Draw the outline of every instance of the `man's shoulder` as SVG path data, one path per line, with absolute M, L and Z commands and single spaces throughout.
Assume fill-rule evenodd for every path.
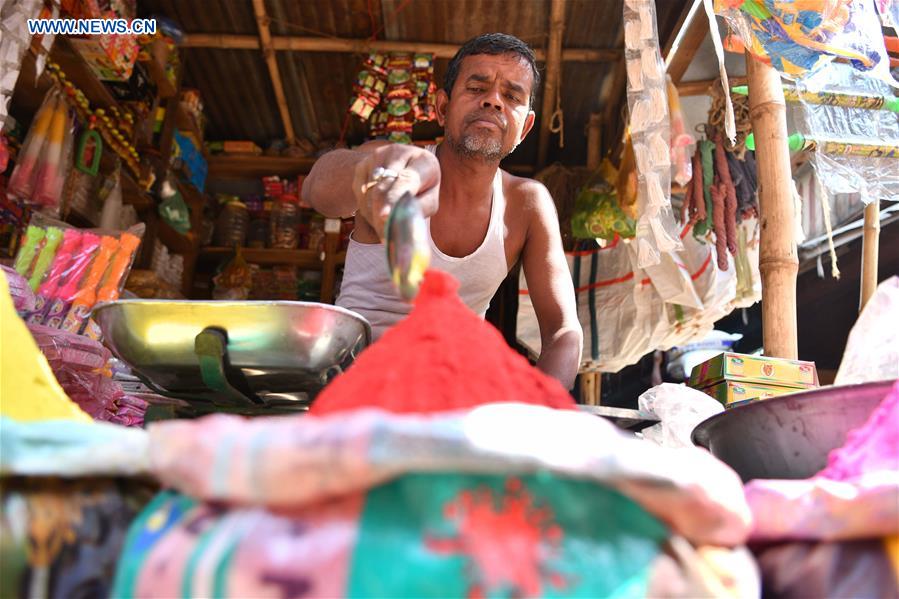
M 554 205 L 552 197 L 546 187 L 538 181 L 530 178 L 517 176 L 511 174 L 506 171 L 502 171 L 503 177 L 503 187 L 508 202 L 516 204 L 525 209 L 546 209 Z

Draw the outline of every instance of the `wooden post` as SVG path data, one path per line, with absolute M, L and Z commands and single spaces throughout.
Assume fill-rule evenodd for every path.
M 747 55 L 750 114 L 757 151 L 759 198 L 760 251 L 759 267 L 762 279 L 762 306 L 764 355 L 789 359 L 798 359 L 796 288 L 798 268 L 798 257 L 794 236 L 794 222 L 790 157 L 787 142 L 786 111 L 780 75 L 775 69 Z
M 587 131 L 587 155 L 586 164 L 588 168 L 593 169 L 598 168 L 601 162 L 601 131 L 602 115 L 595 113 L 591 113 L 589 119 Z
M 865 207 L 862 251 L 863 255 L 862 260 L 861 287 L 859 312 L 863 309 L 867 302 L 877 289 L 878 278 L 879 242 L 880 229 L 879 208 L 879 200 L 875 200 Z
M 259 33 L 259 40 L 269 72 L 275 96 L 278 106 L 287 141 L 289 144 L 296 139 L 276 59 L 269 26 L 269 18 L 266 12 L 264 0 L 253 0 L 253 6 Z
M 324 249 L 320 257 L 322 261 L 322 272 L 320 296 L 320 302 L 329 304 L 333 303 L 335 298 L 334 289 L 336 279 L 337 257 L 337 251 L 339 244 L 341 221 L 338 219 L 326 219 L 325 224 L 325 236 Z
M 556 107 L 561 67 L 562 43 L 566 5 L 565 0 L 552 0 L 550 9 L 549 40 L 546 56 L 546 75 L 544 83 L 543 98 L 540 120 L 537 169 L 541 169 L 546 163 L 549 142 L 551 117 Z
M 580 373 L 580 394 L 582 403 L 588 405 L 601 405 L 601 373 L 595 371 Z

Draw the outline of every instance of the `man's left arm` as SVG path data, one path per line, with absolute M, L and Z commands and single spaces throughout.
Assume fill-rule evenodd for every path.
M 570 273 L 564 254 L 555 206 L 547 188 L 536 182 L 530 181 L 525 185 L 528 222 L 527 234 L 522 253 L 522 262 L 530 296 L 538 320 L 542 343 L 541 353 L 536 366 L 545 373 L 556 378 L 568 389 L 573 387 L 580 363 L 583 341 L 583 330 L 578 320 L 575 295 Z

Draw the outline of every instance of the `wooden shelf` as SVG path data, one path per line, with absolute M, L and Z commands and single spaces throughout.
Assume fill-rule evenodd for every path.
M 276 156 L 226 155 L 217 155 L 209 157 L 209 178 L 259 178 L 274 175 L 285 177 L 290 177 L 309 173 L 316 159 L 311 157 L 301 157 L 297 158 Z
M 177 94 L 177 89 L 174 83 L 169 80 L 165 72 L 165 65 L 168 59 L 169 51 L 165 43 L 160 39 L 155 39 L 149 50 L 150 56 L 148 60 L 141 62 L 147 69 L 153 82 L 157 87 L 157 94 L 160 99 L 167 99 L 173 97 Z
M 190 134 L 194 137 L 194 141 L 198 144 L 197 150 L 205 156 L 206 154 L 203 134 L 194 116 L 183 106 L 181 101 L 175 102 L 176 118 L 176 127 L 179 131 Z
M 69 80 L 84 93 L 91 104 L 92 109 L 102 108 L 108 111 L 112 107 L 120 109 L 118 102 L 109 90 L 96 75 L 65 36 L 57 36 L 50 53 L 49 58 L 58 64 Z
M 322 268 L 323 261 L 321 260 L 320 253 L 314 250 L 303 249 L 249 248 L 241 248 L 242 255 L 247 262 L 262 265 L 293 265 L 309 270 L 318 270 Z M 231 258 L 235 253 L 234 248 L 222 247 L 202 247 L 200 251 L 200 256 L 221 257 Z
M 130 174 L 124 169 L 122 169 L 120 176 L 123 205 L 132 205 L 137 211 L 148 209 L 155 206 L 155 202 L 152 196 L 147 192 L 143 190 Z
M 170 252 L 183 255 L 192 253 L 196 251 L 197 247 L 196 237 L 192 234 L 184 235 L 176 231 L 162 219 L 160 218 L 158 224 L 158 239 L 168 248 Z

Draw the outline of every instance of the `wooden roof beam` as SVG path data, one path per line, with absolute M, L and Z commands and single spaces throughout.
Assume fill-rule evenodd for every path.
M 253 0 L 253 6 L 259 32 L 258 48 L 261 46 L 268 69 L 288 144 L 294 142 L 296 138 L 283 87 L 275 55 L 275 50 L 269 26 L 270 20 L 265 10 L 264 0 Z
M 321 52 L 355 53 L 362 54 L 374 51 L 383 52 L 410 52 L 429 53 L 438 58 L 452 58 L 461 46 L 454 44 L 401 41 L 336 38 L 324 38 L 300 36 L 271 36 L 271 47 L 277 51 Z M 260 46 L 260 40 L 254 36 L 244 35 L 195 33 L 186 35 L 181 46 L 220 49 L 235 49 L 258 50 Z M 618 60 L 622 55 L 622 51 L 618 49 L 567 48 L 562 50 L 561 57 L 562 62 L 609 62 Z M 535 50 L 538 61 L 546 61 L 546 53 L 541 49 Z
M 673 43 L 666 61 L 668 73 L 674 84 L 678 84 L 690 65 L 709 31 L 709 23 L 701 4 L 702 0 L 694 0 L 691 10 L 684 24 L 685 29 L 683 35 L 675 34 L 676 45 Z
M 552 116 L 556 108 L 561 72 L 562 48 L 562 40 L 565 16 L 565 0 L 552 0 L 550 9 L 549 32 L 549 40 L 546 55 L 546 65 L 538 144 L 537 171 L 545 166 L 547 157 Z
M 718 78 L 717 79 L 701 80 L 681 82 L 676 85 L 678 92 L 681 97 L 706 95 L 710 87 L 717 84 L 720 85 Z M 729 78 L 729 83 L 731 87 L 742 85 L 746 85 L 748 80 L 746 76 L 734 76 Z

